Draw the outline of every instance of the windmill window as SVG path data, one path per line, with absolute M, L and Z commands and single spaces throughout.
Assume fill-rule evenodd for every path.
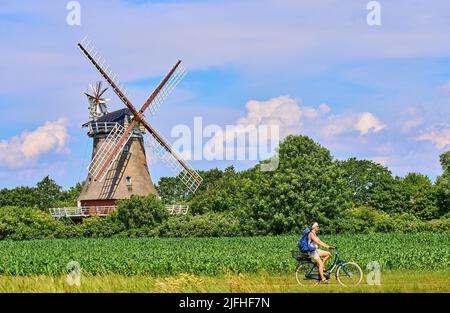
M 124 147 L 124 153 L 128 153 L 129 151 L 129 146 L 127 143 Z
M 132 184 L 132 178 L 129 176 L 128 175 L 125 179 L 125 182 L 127 186 L 131 186 Z

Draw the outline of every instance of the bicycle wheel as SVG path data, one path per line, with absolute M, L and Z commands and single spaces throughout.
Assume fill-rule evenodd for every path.
M 296 273 L 296 279 L 299 285 L 301 286 L 308 287 L 312 287 L 316 286 L 319 282 L 318 276 L 319 278 L 319 276 L 317 268 L 311 263 L 302 263 L 304 262 L 297 264 Z M 315 267 L 313 270 L 313 266 Z
M 362 280 L 363 276 L 363 274 L 362 270 L 359 266 L 359 265 L 353 262 L 345 262 L 338 267 L 336 274 L 337 279 L 341 285 L 346 286 L 355 286 L 359 285 Z

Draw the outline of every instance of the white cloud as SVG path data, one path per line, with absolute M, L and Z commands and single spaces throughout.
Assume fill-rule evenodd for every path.
M 402 130 L 406 132 L 423 124 L 424 123 L 424 119 L 422 117 L 418 116 L 419 117 L 412 118 L 404 121 L 402 126 Z
M 321 111 L 323 113 L 330 113 L 331 111 L 330 105 L 329 107 L 327 104 L 323 103 L 324 104 L 320 104 L 319 107 L 319 111 Z
M 25 130 L 21 135 L 12 137 L 9 139 L 0 141 L 0 165 L 15 168 L 24 166 L 33 161 L 41 155 L 51 151 L 55 151 L 58 153 L 64 151 L 68 139 L 67 126 L 66 128 L 67 121 L 63 117 L 53 122 L 47 122 L 32 132 Z
M 418 141 L 429 141 L 433 143 L 438 149 L 442 149 L 448 145 L 450 145 L 450 127 L 440 125 L 442 126 L 437 126 L 430 128 L 424 132 L 420 135 L 413 138 L 413 140 Z
M 389 161 L 389 157 L 385 156 L 375 156 L 369 159 L 373 160 L 372 161 L 381 165 L 386 166 L 388 161 Z
M 246 116 L 237 121 L 237 125 L 244 126 L 244 127 L 252 125 L 257 127 L 261 125 L 277 125 L 280 129 L 280 134 L 285 135 L 298 132 L 300 124 L 301 116 L 304 115 L 308 117 L 314 116 L 316 113 L 314 109 L 308 107 L 301 109 L 297 102 L 297 101 L 287 96 L 279 96 L 265 101 L 249 100 L 246 105 Z
M 261 142 L 246 142 L 236 147 L 234 143 L 237 138 L 244 134 L 248 134 L 251 127 L 258 128 L 259 126 L 266 125 L 270 128 L 274 127 L 278 128 L 278 138 L 281 140 L 289 134 L 297 134 L 301 133 L 318 135 L 329 137 L 341 134 L 348 134 L 351 138 L 353 133 L 359 133 L 358 144 L 367 143 L 369 139 L 364 136 L 371 132 L 376 133 L 387 127 L 375 115 L 369 112 L 351 112 L 341 115 L 336 116 L 332 115 L 330 106 L 326 104 L 322 104 L 317 107 L 307 106 L 300 105 L 298 101 L 288 96 L 279 96 L 265 101 L 253 100 L 248 101 L 246 105 L 246 112 L 245 116 L 237 120 L 235 124 L 222 133 L 222 131 L 214 135 L 207 145 L 205 150 L 209 156 L 216 155 L 222 155 L 227 152 L 228 144 L 233 145 L 233 149 L 240 151 L 244 150 L 250 146 L 261 145 Z M 267 140 L 273 139 L 269 135 Z M 214 153 L 210 152 L 214 149 Z
M 344 115 L 334 116 L 329 117 L 328 125 L 323 129 L 323 134 L 326 136 L 332 136 L 340 134 L 354 131 L 358 131 L 361 135 L 365 135 L 371 132 L 377 133 L 386 127 L 375 115 L 369 112 L 357 113 L 352 112 Z
M 273 141 L 277 141 L 289 134 L 298 133 L 300 129 L 300 123 L 302 114 L 309 118 L 318 114 L 310 107 L 302 108 L 299 106 L 297 101 L 287 96 L 279 96 L 265 101 L 251 100 L 246 103 L 246 115 L 236 121 L 235 125 L 228 125 L 226 131 L 218 130 L 214 135 L 205 145 L 204 153 L 207 159 L 220 159 L 223 157 L 227 159 L 238 156 L 245 156 L 247 149 L 251 149 L 256 153 L 262 150 L 258 150 L 258 145 L 263 145 L 275 147 L 278 143 L 273 144 Z M 267 126 L 267 137 L 263 143 L 261 137 L 256 134 L 260 126 Z M 237 138 L 244 138 L 248 135 L 248 140 L 241 141 Z M 234 143 L 237 139 L 237 144 Z
M 378 118 L 371 113 L 369 112 L 365 112 L 361 114 L 356 122 L 355 129 L 359 131 L 362 135 L 367 134 L 369 131 L 378 132 L 386 127 Z

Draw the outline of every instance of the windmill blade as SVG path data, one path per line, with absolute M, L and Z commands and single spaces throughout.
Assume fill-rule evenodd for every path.
M 108 83 L 124 104 L 131 110 L 135 117 L 125 130 L 116 130 L 108 144 L 99 156 L 94 164 L 91 170 L 95 180 L 103 180 L 104 177 L 108 170 L 115 161 L 132 134 L 132 130 L 135 125 L 141 118 L 141 116 L 126 95 L 126 91 L 118 86 L 122 85 L 118 79 L 116 74 L 114 74 L 104 60 L 96 50 L 94 44 L 90 40 L 85 38 L 78 46 L 82 52 L 86 57 L 94 66 Z M 91 89 L 95 87 L 92 86 Z
M 123 88 L 124 84 L 121 83 L 117 75 L 113 73 L 109 66 L 106 62 L 104 58 L 99 54 L 91 40 L 84 38 L 81 43 L 77 43 L 79 48 L 85 56 L 94 66 L 108 83 L 123 103 L 133 111 L 134 114 L 137 110 L 131 102 L 126 96 L 127 90 Z
M 143 120 L 143 125 L 149 131 L 148 142 L 149 145 L 158 156 L 184 184 L 190 192 L 194 193 L 198 188 L 201 184 L 203 180 L 199 174 L 189 166 L 185 160 L 175 151 L 172 148 L 162 136 L 158 133 L 149 125 Z
M 108 172 L 112 165 L 116 160 L 122 150 L 131 137 L 132 132 L 127 132 L 125 128 L 118 123 L 116 123 L 95 154 L 91 162 L 88 167 L 88 171 L 91 176 L 96 180 L 102 181 L 106 173 Z
M 121 126 L 122 128 L 118 137 L 114 138 L 115 142 L 110 144 L 112 145 L 107 148 L 108 149 L 105 153 L 105 157 L 102 158 L 98 166 L 98 170 L 94 176 L 95 180 L 102 181 L 105 175 L 111 166 L 115 161 L 122 150 L 131 137 L 133 133 L 133 129 L 137 123 L 137 119 L 133 119 L 131 123 L 127 127 L 126 129 Z
M 168 96 L 178 84 L 187 73 L 183 66 L 181 64 L 181 60 L 178 60 L 166 76 L 162 80 L 144 104 L 140 111 L 141 115 L 148 107 L 151 114 L 154 115 L 156 111 L 162 104 Z

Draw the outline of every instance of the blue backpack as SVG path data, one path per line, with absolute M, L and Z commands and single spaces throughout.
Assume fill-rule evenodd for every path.
M 303 253 L 311 252 L 315 250 L 315 248 L 310 246 L 308 243 L 308 236 L 310 232 L 310 230 L 311 229 L 307 228 L 303 231 L 303 233 L 302 237 L 298 240 L 298 246 L 299 250 Z

